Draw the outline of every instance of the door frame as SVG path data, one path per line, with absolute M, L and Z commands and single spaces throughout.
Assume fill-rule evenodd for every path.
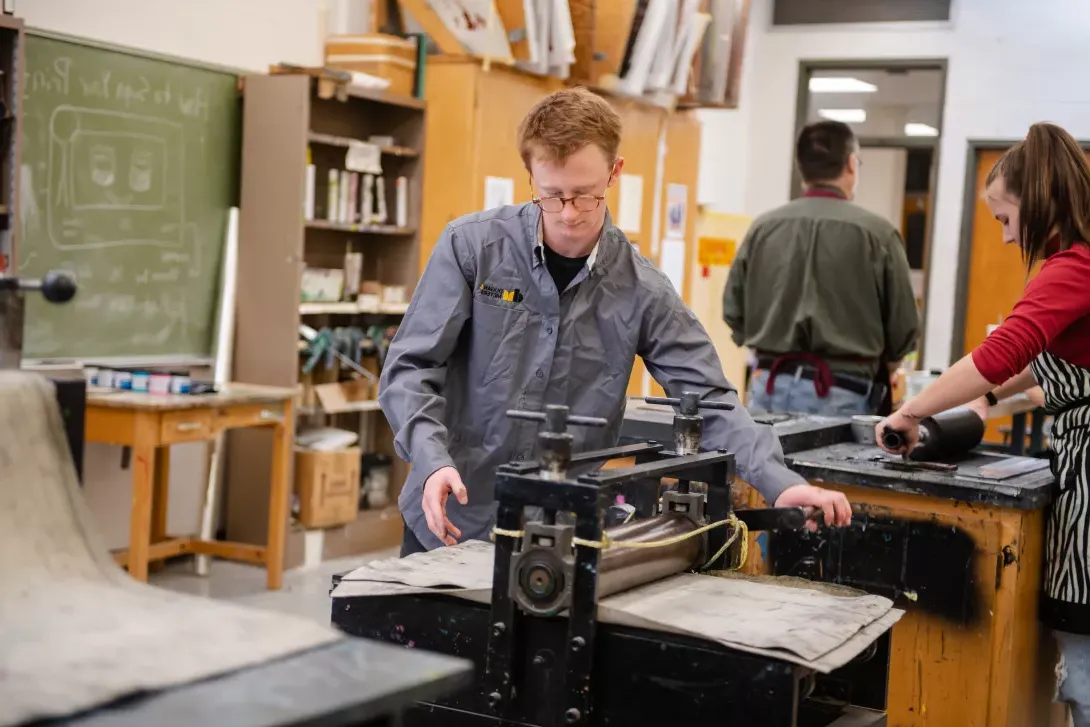
M 805 125 L 809 98 L 809 80 L 813 71 L 842 70 L 936 70 L 940 72 L 941 84 L 938 113 L 939 137 L 872 138 L 856 137 L 860 148 L 872 147 L 924 148 L 933 148 L 929 185 L 929 208 L 933 211 L 928 216 L 924 242 L 924 282 L 922 294 L 923 312 L 917 346 L 918 362 L 925 360 L 926 333 L 930 310 L 928 302 L 932 276 L 931 255 L 935 225 L 935 202 L 937 198 L 942 139 L 944 131 L 946 95 L 948 80 L 948 59 L 943 57 L 922 57 L 920 58 L 799 60 L 794 137 L 791 141 L 791 149 Z M 789 198 L 794 199 L 802 193 L 802 183 L 792 154 Z
M 983 153 L 991 151 L 1005 151 L 1023 140 L 1019 138 L 1007 139 L 969 139 L 967 143 L 965 176 L 963 184 L 963 198 L 962 217 L 958 243 L 958 252 L 957 273 L 955 287 L 953 327 L 951 333 L 950 366 L 964 356 L 965 334 L 970 277 L 973 227 L 975 215 L 975 205 L 980 192 L 976 187 L 977 170 L 980 158 Z M 1090 154 L 1090 140 L 1079 140 L 1078 144 Z

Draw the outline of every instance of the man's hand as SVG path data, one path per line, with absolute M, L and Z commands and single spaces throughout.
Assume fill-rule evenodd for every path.
M 425 481 L 422 502 L 423 511 L 430 531 L 446 545 L 455 545 L 462 535 L 459 529 L 455 527 L 447 517 L 446 502 L 452 492 L 459 503 L 465 505 L 467 501 L 467 492 L 458 472 L 453 466 L 445 466 L 434 473 Z
M 788 488 L 781 493 L 775 503 L 775 507 L 813 507 L 820 508 L 824 514 L 824 521 L 828 526 L 850 526 L 852 513 L 850 505 L 845 495 L 837 491 L 829 490 L 806 484 L 800 484 Z M 812 531 L 817 530 L 817 524 L 812 521 L 808 521 L 806 527 Z

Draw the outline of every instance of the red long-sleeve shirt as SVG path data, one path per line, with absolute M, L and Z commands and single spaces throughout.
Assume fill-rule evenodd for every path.
M 1090 369 L 1090 244 L 1077 243 L 1068 250 L 1051 255 L 1042 265 L 1037 275 L 1027 286 L 1023 295 L 1004 322 L 971 353 L 978 371 L 990 382 L 998 385 L 1024 370 L 1034 358 L 1046 350 L 1069 363 Z

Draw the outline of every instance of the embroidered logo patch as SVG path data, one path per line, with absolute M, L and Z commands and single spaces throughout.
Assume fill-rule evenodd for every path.
M 486 284 L 480 284 L 479 291 L 482 295 L 507 302 L 520 303 L 523 299 L 523 294 L 517 289 L 509 290 Z

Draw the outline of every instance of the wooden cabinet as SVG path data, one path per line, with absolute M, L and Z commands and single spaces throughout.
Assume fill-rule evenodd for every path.
M 1038 600 L 1043 574 L 1045 506 L 1023 509 L 860 487 L 842 486 L 826 481 L 817 484 L 843 490 L 856 508 L 856 515 L 869 518 L 869 532 L 858 531 L 841 539 L 836 555 L 835 572 L 807 573 L 820 580 L 830 580 L 892 597 L 906 615 L 893 627 L 888 699 L 889 724 L 899 727 L 1022 727 L 1051 724 L 1055 652 L 1050 634 L 1038 621 Z M 785 558 L 779 542 L 773 540 L 769 550 L 772 562 L 763 566 L 778 574 L 802 575 L 807 566 L 795 556 Z M 827 566 L 833 555 L 817 557 L 817 569 Z M 911 590 L 895 585 L 912 581 Z
M 300 327 L 302 323 L 316 330 L 397 326 L 406 305 L 383 302 L 376 307 L 358 300 L 303 304 L 300 297 L 304 268 L 343 268 L 347 251 L 363 254 L 362 279 L 386 286 L 403 286 L 410 295 L 419 277 L 419 252 L 425 125 L 425 102 L 380 91 L 350 88 L 344 101 L 319 93 L 316 80 L 306 74 L 252 75 L 245 79 L 234 380 L 292 388 L 300 387 Z M 226 528 L 233 541 L 264 543 L 266 523 L 253 515 L 267 509 L 270 439 L 266 433 L 243 430 L 231 433 L 229 444 Z M 372 136 L 392 137 L 394 145 L 380 147 L 388 221 L 382 224 L 328 218 L 330 171 L 344 171 L 347 151 L 357 142 L 367 142 Z M 363 447 L 392 457 L 389 499 L 394 503 L 409 467 L 393 453 L 392 433 L 381 414 L 370 407 L 339 416 L 373 417 L 373 426 L 358 419 L 328 422 L 350 428 L 358 425 Z M 363 511 L 360 517 L 387 535 L 379 547 L 397 544 L 400 519 L 393 504 L 384 510 Z M 396 225 L 397 194 L 395 179 L 406 178 L 407 213 L 404 227 Z M 304 216 L 308 163 L 315 165 L 313 219 Z M 172 437 L 197 439 L 200 433 L 193 423 L 180 423 Z M 300 416 L 330 416 L 304 406 Z

